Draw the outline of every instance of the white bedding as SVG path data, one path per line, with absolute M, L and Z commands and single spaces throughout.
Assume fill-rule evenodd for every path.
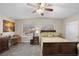
M 58 37 L 41 37 L 41 41 L 42 43 L 45 42 L 69 42 L 69 40 Z

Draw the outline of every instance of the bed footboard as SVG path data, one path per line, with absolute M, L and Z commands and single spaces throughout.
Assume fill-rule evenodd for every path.
M 50 42 L 52 43 L 47 42 L 49 43 L 46 42 L 44 43 L 43 44 L 43 48 L 42 52 L 43 56 L 77 56 L 78 54 L 77 46 L 77 42 L 52 42 L 54 43 Z

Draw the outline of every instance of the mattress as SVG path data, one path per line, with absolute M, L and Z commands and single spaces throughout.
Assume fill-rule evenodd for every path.
M 42 43 L 45 42 L 49 42 L 47 43 L 54 42 L 71 42 L 69 40 L 58 37 L 41 37 L 41 41 Z

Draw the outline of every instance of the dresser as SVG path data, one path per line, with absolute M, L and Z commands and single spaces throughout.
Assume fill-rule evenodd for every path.
M 0 39 L 0 53 L 1 53 L 9 49 L 8 42 L 8 38 L 3 37 L 1 38 Z

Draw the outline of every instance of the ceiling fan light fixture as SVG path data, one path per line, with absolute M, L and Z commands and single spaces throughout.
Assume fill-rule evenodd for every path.
M 40 9 L 38 9 L 35 11 L 39 14 L 44 13 L 44 10 Z
M 46 4 L 45 3 L 41 3 L 40 7 L 41 5 L 41 7 L 45 7 Z
M 35 11 L 31 12 L 34 13 L 35 13 L 35 12 L 43 16 L 45 11 L 49 11 L 52 12 L 54 10 L 49 6 L 53 6 L 51 5 L 50 5 L 47 3 L 37 3 L 37 6 L 33 4 L 27 4 L 30 6 L 34 6 L 36 8 Z

